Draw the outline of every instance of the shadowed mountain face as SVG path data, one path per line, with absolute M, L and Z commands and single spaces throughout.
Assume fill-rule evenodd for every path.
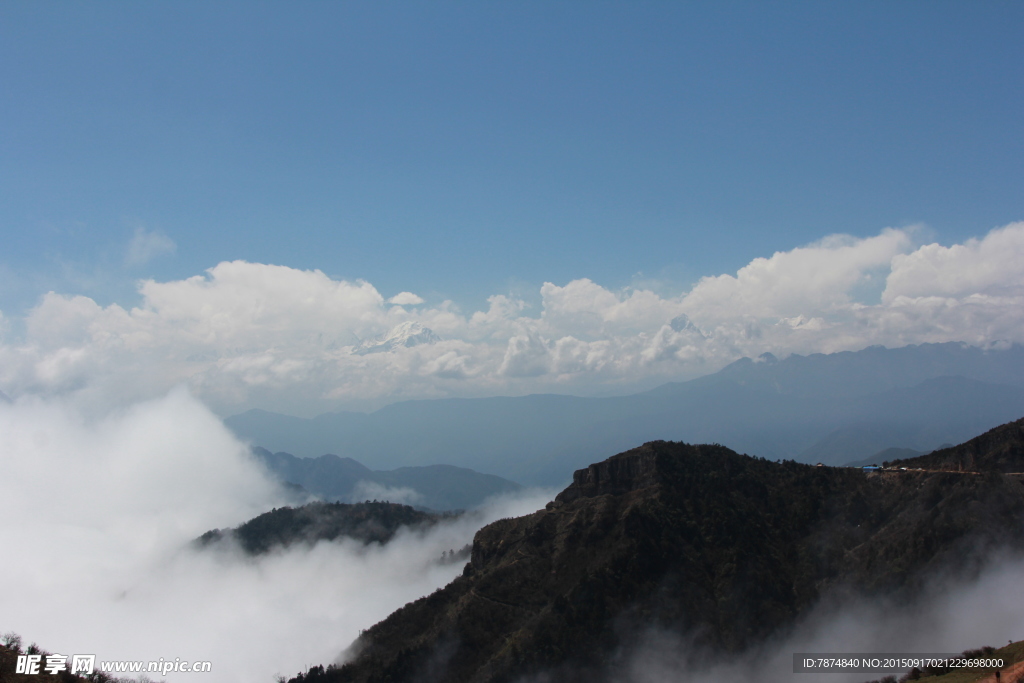
M 492 475 L 482 474 L 469 469 L 446 465 L 400 468 L 390 471 L 373 471 L 355 460 L 328 454 L 315 458 L 298 458 L 285 452 L 273 453 L 255 446 L 252 452 L 281 480 L 301 487 L 308 492 L 332 501 L 359 502 L 368 499 L 377 499 L 408 503 L 435 510 L 456 510 L 476 507 L 489 497 L 518 491 L 522 488 L 514 482 Z
M 635 646 L 634 635 L 652 627 L 687 636 L 699 651 L 719 655 L 740 653 L 782 633 L 828 594 L 912 598 L 939 569 L 954 576 L 976 572 L 991 549 L 1024 547 L 1024 486 L 1019 478 L 995 474 L 985 476 L 919 472 L 873 473 L 751 458 L 722 447 L 652 442 L 576 472 L 572 483 L 545 509 L 524 517 L 498 521 L 477 532 L 465 573 L 442 590 L 407 605 L 367 631 L 352 647 L 344 667 L 315 668 L 292 682 L 329 681 L 503 682 L 524 679 L 595 682 L 617 680 L 615 655 Z
M 1024 473 L 1024 417 L 1013 422 L 999 426 L 958 446 L 941 449 L 928 454 L 897 461 L 891 464 L 898 467 L 921 468 L 940 470 L 1013 473 Z
M 804 356 L 794 355 L 780 361 L 768 355 L 756 360 L 742 359 L 716 373 L 687 382 L 666 384 L 649 392 L 614 398 L 584 398 L 558 395 L 413 401 L 394 404 L 370 414 L 330 413 L 309 420 L 253 410 L 224 420 L 239 436 L 261 446 L 311 457 L 333 452 L 384 469 L 441 462 L 495 474 L 528 484 L 564 485 L 573 470 L 641 443 L 656 439 L 722 443 L 734 449 L 769 457 L 838 465 L 871 456 L 893 446 L 927 452 L 945 443 L 957 443 L 1024 414 L 1024 346 L 987 350 L 951 343 Z

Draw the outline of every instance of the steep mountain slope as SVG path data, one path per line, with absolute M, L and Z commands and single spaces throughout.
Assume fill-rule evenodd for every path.
M 256 446 L 252 452 L 282 481 L 301 486 L 304 490 L 332 501 L 359 502 L 368 498 L 377 498 L 409 503 L 435 510 L 469 509 L 480 504 L 488 497 L 517 491 L 522 488 L 516 483 L 503 478 L 449 465 L 398 468 L 390 471 L 375 471 L 350 458 L 343 458 L 329 454 L 314 458 L 299 458 L 284 452 L 273 453 Z
M 365 632 L 349 651 L 350 662 L 340 667 L 315 668 L 292 681 L 404 681 L 499 682 L 546 674 L 551 681 L 616 681 L 614 654 L 634 645 L 633 636 L 652 626 L 688 636 L 694 647 L 708 653 L 739 653 L 785 630 L 827 594 L 913 596 L 929 574 L 940 570 L 955 575 L 976 570 L 992 547 L 1024 547 L 1024 484 L 1016 477 L 914 472 L 866 474 L 862 471 L 773 462 L 738 454 L 724 447 L 652 442 L 576 472 L 572 484 L 543 510 L 521 518 L 501 520 L 477 532 L 465 573 L 445 588 L 408 605 Z
M 927 452 L 944 443 L 956 443 L 1024 414 L 1024 347 L 1016 345 L 1000 350 L 987 350 L 951 343 L 889 349 L 873 347 L 857 352 L 792 356 L 780 361 L 768 355 L 756 360 L 743 359 L 711 375 L 629 396 L 596 399 L 551 395 L 470 399 L 445 399 L 396 403 L 370 414 L 336 413 L 305 420 L 253 411 L 224 420 L 240 436 L 266 448 L 313 457 L 329 452 L 356 459 L 378 469 L 441 463 L 471 468 L 529 484 L 564 485 L 573 470 L 646 441 L 657 439 L 718 443 L 773 459 L 788 458 L 836 465 L 870 456 L 887 447 L 901 447 Z
M 893 462 L 894 466 L 913 468 L 923 468 L 939 470 L 1014 473 L 1024 472 L 1024 418 L 995 428 L 960 445 L 938 450 L 928 454 Z

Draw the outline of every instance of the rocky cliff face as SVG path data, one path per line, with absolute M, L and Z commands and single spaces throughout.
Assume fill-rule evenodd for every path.
M 604 494 L 617 495 L 649 487 L 658 484 L 658 471 L 656 454 L 653 450 L 638 449 L 627 452 L 574 472 L 573 483 L 556 497 L 557 503 L 567 503 L 581 497 L 592 498 Z
M 616 679 L 617 655 L 635 645 L 636 634 L 651 626 L 686 635 L 696 648 L 709 653 L 739 653 L 783 632 L 827 593 L 912 595 L 932 569 L 963 573 L 975 570 L 991 546 L 1024 546 L 1024 485 L 1014 477 L 929 473 L 865 475 L 862 471 L 772 462 L 740 455 L 723 447 L 654 442 L 576 472 L 573 483 L 543 510 L 521 518 L 501 520 L 478 531 L 465 573 L 443 589 L 401 609 L 367 631 L 350 649 L 346 665 L 312 669 L 292 681 L 407 681 L 496 682 L 541 675 L 557 681 L 599 681 Z

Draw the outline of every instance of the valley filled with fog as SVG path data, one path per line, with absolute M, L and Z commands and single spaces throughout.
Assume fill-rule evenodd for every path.
M 127 407 L 100 418 L 86 417 L 61 400 L 26 399 L 15 404 L 0 404 L 0 451 L 5 455 L 0 483 L 0 542 L 5 558 L 0 567 L 2 631 L 14 631 L 52 652 L 96 654 L 98 659 L 159 660 L 211 660 L 216 681 L 268 681 L 278 674 L 290 675 L 313 664 L 333 661 L 358 633 L 403 605 L 444 585 L 462 570 L 461 564 L 441 564 L 442 553 L 465 545 L 479 526 L 496 518 L 527 513 L 543 506 L 553 493 L 533 491 L 485 506 L 478 514 L 438 525 L 425 533 L 401 533 L 385 546 L 343 542 L 297 545 L 255 559 L 240 552 L 195 550 L 188 544 L 208 529 L 233 526 L 285 502 L 285 496 L 216 417 L 183 389 L 165 397 Z M 201 674 L 171 674 L 169 680 L 197 678 Z

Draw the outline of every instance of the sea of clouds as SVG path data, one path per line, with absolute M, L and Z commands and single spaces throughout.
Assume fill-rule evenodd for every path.
M 444 551 L 463 547 L 483 523 L 540 509 L 554 492 L 540 490 L 493 502 L 477 513 L 422 533 L 404 532 L 384 547 L 344 541 L 295 546 L 253 559 L 224 547 L 197 551 L 189 542 L 210 528 L 233 526 L 282 503 L 284 495 L 210 410 L 181 387 L 160 398 L 117 409 L 101 416 L 85 414 L 72 401 L 28 396 L 0 406 L 0 542 L 4 558 L 0 565 L 0 632 L 12 630 L 55 653 L 97 655 L 97 659 L 211 661 L 213 674 L 170 674 L 161 680 L 267 681 L 337 659 L 359 633 L 403 605 L 444 585 L 461 572 L 462 565 L 438 562 Z M 937 580 L 927 600 L 913 606 L 875 602 L 822 606 L 787 637 L 736 659 L 699 664 L 686 639 L 670 633 L 650 631 L 618 659 L 620 679 L 629 683 L 808 680 L 809 676 L 792 674 L 793 652 L 948 652 L 1024 637 L 1024 610 L 1018 598 L 1024 567 L 1018 558 L 1001 558 L 972 583 Z M 839 683 L 880 677 L 863 675 L 828 676 Z
M 62 655 L 95 654 L 98 659 L 211 661 L 213 673 L 156 675 L 157 680 L 273 681 L 278 674 L 290 676 L 313 665 L 333 662 L 358 634 L 399 607 L 448 583 L 463 566 L 439 562 L 442 553 L 470 542 L 476 529 L 494 519 L 528 513 L 544 506 L 552 492 L 533 492 L 492 502 L 477 513 L 422 533 L 402 532 L 385 546 L 345 542 L 298 545 L 254 559 L 229 549 L 197 550 L 189 542 L 209 529 L 231 527 L 283 503 L 284 495 L 213 413 L 181 387 L 160 398 L 120 408 L 103 415 L 85 414 L 71 401 L 26 396 L 13 403 L 0 403 L 0 586 L 0 632 L 17 631 L 25 640 Z
M 139 307 L 102 306 L 87 297 L 51 292 L 26 316 L 23 336 L 0 343 L 0 389 L 10 395 L 75 395 L 83 405 L 105 409 L 131 399 L 153 398 L 181 383 L 222 415 L 254 407 L 310 415 L 334 409 L 365 409 L 408 398 L 531 393 L 624 393 L 636 387 L 707 374 L 742 356 L 857 350 L 873 344 L 900 346 L 913 343 L 959 341 L 981 345 L 1024 341 L 1024 222 L 1016 222 L 951 247 L 925 241 L 925 229 L 886 229 L 867 239 L 835 234 L 818 242 L 755 259 L 735 273 L 703 277 L 688 290 L 672 296 L 637 287 L 615 292 L 587 279 L 541 286 L 539 311 L 513 295 L 491 295 L 487 310 L 463 311 L 450 301 L 428 302 L 412 291 L 385 298 L 370 282 L 335 280 L 318 271 L 239 261 L 219 263 L 200 275 L 172 282 L 141 281 Z M 353 353 L 362 343 L 408 322 L 426 326 L 442 341 L 372 354 Z

